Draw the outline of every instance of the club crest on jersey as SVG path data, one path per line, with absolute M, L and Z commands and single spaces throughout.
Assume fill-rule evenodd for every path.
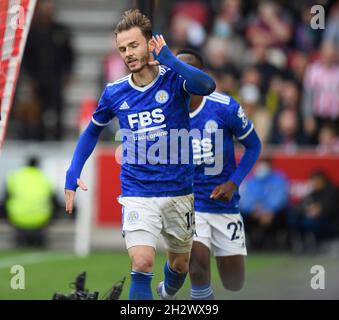
M 218 130 L 218 125 L 216 121 L 212 120 L 208 120 L 205 124 L 205 129 L 208 133 L 212 133 L 216 132 L 217 128 Z
M 237 113 L 237 115 L 242 121 L 242 128 L 245 128 L 248 124 L 248 119 L 242 107 L 240 105 Z
M 139 218 L 139 216 L 138 212 L 134 211 L 132 211 L 128 213 L 127 217 L 127 221 L 131 224 L 135 223 Z
M 157 102 L 162 104 L 167 102 L 169 98 L 169 93 L 168 95 L 167 91 L 163 90 L 159 90 L 159 92 L 158 90 L 155 96 L 155 98 Z

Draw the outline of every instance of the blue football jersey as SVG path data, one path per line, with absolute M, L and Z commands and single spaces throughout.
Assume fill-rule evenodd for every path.
M 185 88 L 185 80 L 173 70 L 161 65 L 157 76 L 148 86 L 140 87 L 134 84 L 131 74 L 106 86 L 98 104 L 97 108 L 93 115 L 92 120 L 96 125 L 105 126 L 116 116 L 119 120 L 123 144 L 123 157 L 121 171 L 122 196 L 140 196 L 145 197 L 176 196 L 188 194 L 193 192 L 193 162 L 191 144 L 186 148 L 184 156 L 186 160 L 189 153 L 188 162 L 181 161 L 181 148 L 178 148 L 178 159 L 177 164 L 169 161 L 171 156 L 169 151 L 170 145 L 169 132 L 173 129 L 183 129 L 190 130 L 189 108 L 188 107 L 190 96 Z
M 234 137 L 239 140 L 246 138 L 253 129 L 253 124 L 246 116 L 242 107 L 232 97 L 215 92 L 210 95 L 203 98 L 202 102 L 197 109 L 190 113 L 191 123 L 192 129 L 197 129 L 202 133 L 200 137 L 193 139 L 194 169 L 194 182 L 195 210 L 199 212 L 210 213 L 239 213 L 238 203 L 240 198 L 238 191 L 237 191 L 230 202 L 210 199 L 210 196 L 215 187 L 229 180 L 236 169 L 236 163 L 234 149 Z M 206 174 L 206 168 L 216 167 L 217 159 L 221 159 L 220 168 L 217 174 Z M 216 140 L 217 131 L 220 139 Z

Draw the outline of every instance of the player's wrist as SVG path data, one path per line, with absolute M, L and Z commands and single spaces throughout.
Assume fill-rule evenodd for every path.
M 159 53 L 155 58 L 159 63 L 170 67 L 173 59 L 176 59 L 167 45 L 164 45 L 161 49 Z
M 232 180 L 232 178 L 225 183 L 229 184 L 234 190 L 237 190 L 239 188 L 240 182 L 238 185 L 237 181 Z
M 69 169 L 70 170 L 67 170 L 66 174 L 65 189 L 69 190 L 76 191 L 77 187 L 78 187 L 77 182 L 77 178 L 75 178 L 75 176 L 73 172 Z

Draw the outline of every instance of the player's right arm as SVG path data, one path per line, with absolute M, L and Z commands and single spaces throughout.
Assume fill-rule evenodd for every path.
M 90 123 L 83 133 L 81 135 L 73 155 L 72 161 L 70 166 L 66 174 L 65 192 L 66 212 L 70 214 L 72 213 L 75 194 L 76 188 L 79 186 L 82 190 L 86 191 L 87 189 L 86 185 L 80 180 L 80 175 L 84 165 L 86 161 L 89 157 L 93 151 L 96 145 L 103 127 L 95 125 L 92 121 Z
M 155 47 L 154 54 L 155 60 L 148 63 L 151 65 L 155 65 L 162 64 L 167 66 L 180 75 L 185 81 L 185 90 L 190 94 L 204 96 L 211 94 L 216 88 L 216 84 L 213 78 L 212 78 L 206 73 L 199 69 L 192 66 L 181 61 L 176 57 L 172 54 L 164 39 L 162 35 L 157 35 L 152 38 Z
M 234 101 L 231 106 L 227 106 L 229 111 L 226 118 L 227 125 L 227 129 L 230 130 L 240 143 L 245 147 L 245 151 L 240 160 L 234 172 L 231 176 L 228 181 L 216 187 L 212 192 L 210 198 L 218 200 L 231 201 L 234 193 L 237 190 L 244 179 L 248 174 L 255 164 L 261 152 L 261 142 L 257 134 L 251 121 L 246 116 L 245 112 L 239 104 L 233 100 Z
M 73 210 L 75 192 L 78 186 L 84 191 L 88 190 L 86 186 L 80 179 L 81 172 L 85 163 L 93 151 L 98 141 L 100 135 L 103 129 L 110 121 L 114 117 L 108 106 L 109 102 L 106 86 L 106 88 L 100 99 L 98 106 L 88 126 L 81 135 L 74 152 L 71 164 L 66 174 L 65 191 L 66 212 L 71 214 Z

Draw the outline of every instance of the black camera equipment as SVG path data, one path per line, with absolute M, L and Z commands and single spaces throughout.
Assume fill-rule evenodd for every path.
M 98 300 L 99 293 L 97 292 L 89 292 L 89 290 L 85 289 L 86 273 L 87 272 L 81 272 L 77 277 L 75 282 L 71 284 L 75 289 L 75 291 L 69 295 L 65 295 L 60 293 L 55 293 L 53 296 L 53 300 Z
M 122 292 L 126 277 L 123 277 L 123 279 L 115 284 L 113 286 L 104 296 L 103 299 L 106 300 L 118 300 Z
M 89 290 L 85 288 L 86 272 L 81 272 L 77 277 L 75 282 L 70 284 L 75 290 L 70 295 L 66 295 L 59 293 L 55 293 L 53 296 L 53 300 L 98 300 L 99 296 L 99 292 L 95 291 L 96 292 L 89 292 Z M 122 292 L 125 281 L 125 276 L 122 280 L 115 283 L 111 289 L 103 296 L 102 300 L 118 300 Z

